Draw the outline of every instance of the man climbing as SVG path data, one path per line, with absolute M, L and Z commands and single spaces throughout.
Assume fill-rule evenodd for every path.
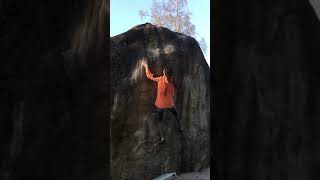
M 143 61 L 142 64 L 145 68 L 145 70 L 147 78 L 153 81 L 157 82 L 157 95 L 155 103 L 159 117 L 160 135 L 160 143 L 164 142 L 165 139 L 163 135 L 164 129 L 163 118 L 163 114 L 165 110 L 167 110 L 171 112 L 175 117 L 175 124 L 179 131 L 179 132 L 183 132 L 182 128 L 181 127 L 179 118 L 174 102 L 173 97 L 175 93 L 175 85 L 172 68 L 166 67 L 163 70 L 163 75 L 155 78 L 149 69 L 147 63 Z

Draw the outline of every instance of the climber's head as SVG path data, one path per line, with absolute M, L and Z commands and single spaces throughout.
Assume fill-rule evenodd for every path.
M 171 79 L 171 78 L 173 75 L 173 70 L 169 67 L 164 67 L 163 72 L 164 75 L 170 79 Z
M 168 80 L 171 84 L 173 84 L 174 87 L 176 87 L 175 80 L 173 72 L 173 69 L 169 67 L 165 66 L 163 70 L 164 77 L 165 76 L 166 76 Z

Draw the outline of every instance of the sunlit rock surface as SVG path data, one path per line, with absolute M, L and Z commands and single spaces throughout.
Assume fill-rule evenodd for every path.
M 111 38 L 111 104 L 112 108 L 111 115 L 111 170 L 113 179 L 149 179 L 168 172 L 187 172 L 200 170 L 209 166 L 209 143 L 210 137 L 209 132 L 210 118 L 210 71 L 199 46 L 195 39 L 181 34 L 172 32 L 165 28 L 154 26 L 150 24 L 144 24 L 135 27 L 124 33 Z M 180 135 L 175 128 L 172 114 L 165 112 L 164 119 L 168 140 L 165 144 L 155 145 L 159 139 L 158 124 L 158 118 L 153 105 L 156 94 L 156 83 L 147 79 L 140 61 L 144 58 L 148 59 L 149 67 L 155 75 L 162 75 L 162 65 L 167 64 L 173 68 L 178 89 L 175 99 L 177 110 L 181 117 L 181 123 L 185 132 L 185 136 Z
M 236 0 L 220 1 L 216 7 L 214 43 L 214 77 L 213 112 L 214 124 L 213 128 L 214 140 L 213 148 L 216 161 L 214 167 L 210 166 L 215 171 L 212 175 L 214 180 L 307 180 L 320 179 L 319 167 L 320 149 L 320 83 L 320 45 L 320 22 L 317 16 L 317 9 L 319 9 L 319 1 L 314 0 L 311 6 L 310 1 L 296 0 L 268 0 L 258 1 L 244 0 L 240 2 Z
M 320 1 L 318 0 L 309 0 L 314 10 L 317 15 L 317 16 L 319 19 L 320 21 Z

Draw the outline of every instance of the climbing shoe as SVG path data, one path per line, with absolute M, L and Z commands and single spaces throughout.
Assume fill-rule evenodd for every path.
M 161 138 L 159 142 L 160 143 L 164 143 L 166 139 L 165 138 Z

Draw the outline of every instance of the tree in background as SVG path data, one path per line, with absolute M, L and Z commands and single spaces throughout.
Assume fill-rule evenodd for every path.
M 202 50 L 206 55 L 207 52 L 207 45 L 204 38 L 202 37 L 199 43 L 200 46 Z
M 139 15 L 141 19 L 148 17 L 150 18 L 152 24 L 165 27 L 172 31 L 182 33 L 195 38 L 196 34 L 196 29 L 195 25 L 190 22 L 191 12 L 189 12 L 188 7 L 187 0 L 153 0 L 152 6 L 149 12 L 145 10 L 140 10 Z M 200 41 L 198 41 L 201 48 L 205 55 L 207 52 L 207 48 L 206 43 L 204 38 L 202 37 Z

